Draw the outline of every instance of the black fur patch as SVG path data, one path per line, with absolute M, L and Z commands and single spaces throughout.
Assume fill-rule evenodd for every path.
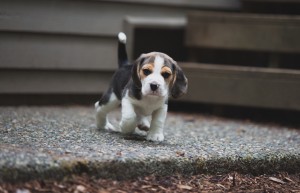
M 102 96 L 100 100 L 99 101 L 99 105 L 103 105 L 108 103 L 109 100 L 112 93 L 112 88 L 110 87 Z
M 126 65 L 116 71 L 113 77 L 110 87 L 112 87 L 114 92 L 119 100 L 121 100 L 122 99 L 123 91 L 126 86 L 131 78 L 131 73 L 133 65 Z
M 99 102 L 100 105 L 105 104 L 109 101 L 111 94 L 114 93 L 118 99 L 119 100 L 121 100 L 123 96 L 123 92 L 128 82 L 133 82 L 129 80 L 131 79 L 131 74 L 133 66 L 133 65 L 126 65 L 117 70 L 113 76 L 109 86 L 109 88 L 103 95 Z
M 120 100 L 124 97 L 125 93 L 124 91 L 128 89 L 129 91 L 129 96 L 136 99 L 140 100 L 142 98 L 141 89 L 137 85 L 136 86 L 132 80 L 132 71 L 133 65 L 125 65 L 116 71 L 112 78 L 109 88 L 104 94 L 100 100 L 99 103 L 100 105 L 105 104 L 109 101 L 111 94 L 114 93 L 118 99 L 119 100 Z
M 137 87 L 138 86 L 134 84 L 133 81 L 130 81 L 128 85 L 129 92 L 129 96 L 138 100 L 141 100 L 142 98 L 141 88 Z

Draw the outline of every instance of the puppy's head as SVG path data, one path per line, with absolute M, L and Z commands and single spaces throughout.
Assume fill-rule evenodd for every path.
M 162 53 L 156 52 L 152 52 L 147 54 L 143 54 L 136 60 L 133 68 L 132 77 L 134 82 L 141 90 L 143 96 L 153 96 L 164 97 L 170 95 L 174 98 L 178 98 L 187 92 L 187 79 L 181 69 L 173 59 L 167 55 Z

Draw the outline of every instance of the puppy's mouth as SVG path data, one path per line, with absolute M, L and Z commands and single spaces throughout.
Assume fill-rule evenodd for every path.
M 162 95 L 158 92 L 153 91 L 151 92 L 147 95 L 156 96 L 160 96 Z
M 161 92 L 157 91 L 150 91 L 145 95 L 149 96 L 158 97 L 163 97 L 163 94 Z

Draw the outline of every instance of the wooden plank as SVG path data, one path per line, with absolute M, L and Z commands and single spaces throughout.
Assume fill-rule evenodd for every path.
M 296 110 L 300 110 L 300 71 L 247 67 L 236 67 L 217 65 L 210 65 L 190 63 L 180 63 L 185 73 L 189 80 L 189 90 L 187 95 L 182 98 L 183 101 L 197 102 L 219 104 L 244 106 Z
M 113 2 L 117 2 L 122 3 L 126 2 L 127 3 L 141 4 L 150 5 L 169 6 L 184 7 L 203 9 L 203 8 L 210 9 L 234 10 L 234 9 L 238 10 L 240 8 L 240 4 L 239 0 L 200 0 L 202 1 L 196 0 L 188 0 L 190 1 L 182 0 L 109 0 L 107 1 Z
M 88 0 L 84 1 L 66 0 L 53 0 L 49 1 L 31 0 L 27 0 L 25 4 L 23 0 L 0 0 L 0 10 L 1 14 L 0 19 L 0 31 L 14 31 L 48 33 L 70 34 L 91 35 L 100 35 L 105 36 L 114 35 L 120 31 L 122 31 L 122 25 L 123 19 L 127 16 L 132 16 L 157 17 L 166 16 L 176 18 L 183 18 L 192 9 L 185 7 L 178 7 L 155 5 L 136 4 L 134 3 L 103 1 L 96 1 Z
M 300 14 L 300 1 L 298 0 L 241 0 L 242 8 L 243 13 L 244 12 L 257 13 L 271 14 L 269 13 L 276 14 L 298 15 Z
M 0 106 L 21 106 L 19 105 L 26 106 L 33 106 L 31 105 L 37 106 L 44 105 L 42 106 L 48 105 L 46 106 L 53 105 L 65 105 L 63 106 L 70 105 L 87 105 L 92 107 L 96 101 L 98 101 L 101 96 L 101 94 L 100 93 L 94 94 L 89 93 L 81 94 L 53 94 L 49 93 L 39 94 L 2 94 L 0 92 Z
M 189 9 L 176 7 L 162 6 L 146 6 L 143 4 L 135 4 L 123 2 L 95 1 L 80 1 L 58 0 L 47 1 L 29 0 L 25 3 L 21 0 L 2 0 L 0 3 L 0 68 L 37 69 L 47 69 L 86 70 L 98 69 L 109 70 L 115 69 L 117 65 L 116 51 L 117 39 L 117 33 L 122 30 L 122 22 L 126 15 L 134 15 L 153 16 L 158 17 L 162 15 L 174 18 L 183 18 L 185 14 Z
M 262 3 L 271 3 L 269 4 L 276 3 L 284 4 L 289 3 L 295 3 L 299 4 L 300 3 L 299 0 L 240 0 L 243 2 L 249 2 L 253 3 L 252 2 L 257 4 Z
M 104 92 L 108 87 L 111 78 L 113 74 L 113 71 L 104 72 L 102 71 L 70 71 L 32 70 L 0 70 L 0 94 L 63 94 L 99 94 Z
M 81 36 L 54 34 L 24 33 L 0 32 L 0 55 L 1 57 L 0 68 L 7 69 L 15 68 L 18 69 L 49 69 L 94 70 L 112 70 L 117 68 L 117 35 L 114 37 L 86 36 Z
M 258 107 L 295 110 L 300 110 L 300 71 L 243 67 L 236 67 L 212 65 L 185 63 L 180 64 L 189 80 L 189 93 L 180 100 L 185 101 L 207 103 Z M 114 71 L 75 71 L 35 70 L 0 70 L 0 94 L 96 94 L 103 93 L 107 88 Z
M 12 1 L 8 0 L 2 0 L 0 3 L 2 18 L 1 16 L 0 29 L 2 31 L 12 31 L 53 33 L 91 35 L 110 35 L 114 34 L 121 29 L 120 26 L 122 19 L 120 16 L 120 6 L 115 6 L 108 3 L 100 3 L 93 1 L 73 1 L 59 0 L 47 1 L 29 0 L 25 3 L 21 0 L 16 0 Z
M 211 48 L 234 49 L 260 51 L 275 52 L 300 53 L 300 16 L 267 15 L 257 14 L 247 14 L 211 12 L 196 12 L 189 15 L 186 36 L 186 44 L 191 47 L 206 47 Z

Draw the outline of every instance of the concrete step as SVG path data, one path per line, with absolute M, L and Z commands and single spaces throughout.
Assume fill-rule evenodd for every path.
M 165 127 L 165 141 L 161 143 L 148 142 L 142 136 L 124 136 L 120 134 L 102 130 L 97 130 L 94 123 L 94 111 L 92 107 L 68 106 L 70 107 L 0 107 L 0 181 L 10 181 L 27 180 L 37 178 L 58 178 L 73 174 L 86 173 L 103 178 L 123 179 L 152 174 L 159 175 L 168 175 L 177 173 L 186 174 L 208 173 L 215 174 L 235 171 L 253 174 L 275 173 L 281 171 L 293 173 L 300 172 L 300 130 L 288 127 L 255 123 L 248 121 L 241 121 L 205 116 L 197 114 L 179 113 L 169 112 Z M 117 124 L 121 114 L 117 111 L 110 115 L 113 124 Z

